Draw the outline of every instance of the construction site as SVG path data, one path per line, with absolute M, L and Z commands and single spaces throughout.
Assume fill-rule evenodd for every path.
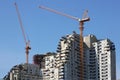
M 57 49 L 56 52 L 48 52 L 40 54 L 39 53 L 34 55 L 33 58 L 33 63 L 29 63 L 29 55 L 30 51 L 32 48 L 32 46 L 30 46 L 30 40 L 26 38 L 26 33 L 22 21 L 17 3 L 14 3 L 18 19 L 22 33 L 25 44 L 25 48 L 26 60 L 24 64 L 21 64 L 13 66 L 10 71 L 4 78 L 4 80 L 116 80 L 116 70 L 115 51 L 115 46 L 113 42 L 109 39 L 98 39 L 95 35 L 91 34 L 89 34 L 86 36 L 84 36 L 84 24 L 86 24 L 90 21 L 90 17 L 88 15 L 88 10 L 85 10 L 83 14 L 82 18 L 75 17 L 58 11 L 45 6 L 39 6 L 38 10 L 39 9 L 42 9 L 52 13 L 55 14 L 61 15 L 61 17 L 65 17 L 69 19 L 73 19 L 73 21 L 75 21 L 79 23 L 79 33 L 76 33 L 74 30 L 73 33 L 63 36 L 58 43 Z

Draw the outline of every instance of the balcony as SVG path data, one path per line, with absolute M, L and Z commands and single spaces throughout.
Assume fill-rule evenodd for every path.
M 64 73 L 62 72 L 60 72 L 59 75 L 64 75 Z
M 65 54 L 61 54 L 61 56 L 67 56 Z

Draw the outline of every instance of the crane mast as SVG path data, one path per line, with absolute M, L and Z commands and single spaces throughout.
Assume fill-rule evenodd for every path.
M 32 48 L 29 46 L 30 42 L 29 40 L 27 41 L 24 29 L 20 15 L 17 4 L 15 2 L 14 6 L 15 5 L 16 10 L 18 17 L 18 18 L 22 32 L 24 40 L 26 47 L 25 46 L 26 52 L 25 51 L 26 55 L 26 62 L 28 65 L 28 61 L 29 55 L 28 57 L 29 53 L 29 50 Z
M 81 61 L 80 65 L 81 65 L 80 70 L 81 72 L 79 73 L 83 75 L 79 75 L 81 76 L 80 79 L 80 80 L 84 80 L 84 50 L 83 37 L 84 25 L 83 27 L 84 23 L 85 22 L 86 22 L 90 20 L 89 16 L 88 18 L 87 15 L 88 11 L 86 10 L 83 15 L 82 17 L 83 17 L 79 22 L 79 24 L 80 28 L 79 26 L 80 32 L 80 61 Z
M 90 20 L 89 16 L 88 18 L 87 16 L 87 12 L 89 11 L 85 11 L 84 15 L 83 13 L 83 18 L 81 19 L 67 14 L 59 12 L 53 9 L 43 6 L 39 6 L 39 8 L 44 9 L 51 12 L 64 16 L 78 21 L 79 23 L 80 37 L 80 80 L 84 80 L 84 50 L 83 39 L 83 35 L 84 25 L 83 27 L 84 23 L 85 22 L 86 22 Z

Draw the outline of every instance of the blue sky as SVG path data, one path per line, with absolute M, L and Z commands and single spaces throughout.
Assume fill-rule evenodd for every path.
M 17 64 L 24 63 L 25 63 L 25 46 L 24 41 L 20 27 L 14 4 L 15 1 L 17 2 L 25 30 L 28 35 L 31 42 L 30 45 L 31 43 L 32 50 L 30 51 L 29 62 L 32 63 L 32 57 L 33 55 L 38 53 L 55 52 L 60 38 L 65 35 L 67 34 L 71 34 L 73 30 L 79 33 L 78 25 L 79 26 L 78 22 L 76 21 L 57 14 L 52 13 L 38 8 L 39 5 L 43 5 L 68 14 L 71 15 L 81 18 L 84 11 L 84 10 L 88 9 L 89 11 L 88 15 L 89 15 L 91 19 L 92 20 L 86 23 L 85 24 L 84 35 L 93 34 L 99 39 L 103 39 L 108 38 L 115 43 L 116 49 L 116 57 L 117 75 L 117 79 L 118 77 L 119 79 L 118 74 L 120 74 L 120 53 L 119 55 L 120 49 L 120 36 L 119 38 L 120 32 L 120 5 L 120 1 L 118 0 L 0 0 L 0 66 L 0 77 L 3 77 L 9 71 L 11 67 Z

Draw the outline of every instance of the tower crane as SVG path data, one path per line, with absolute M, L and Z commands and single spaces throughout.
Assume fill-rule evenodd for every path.
M 85 22 L 86 22 L 90 20 L 90 19 L 87 15 L 88 11 L 85 11 L 83 15 L 82 19 L 81 19 L 77 17 L 72 16 L 64 13 L 59 12 L 53 9 L 43 6 L 39 6 L 39 8 L 52 12 L 66 17 L 73 19 L 79 22 L 80 36 L 80 80 L 84 80 L 84 52 L 83 39 L 83 35 L 84 25 L 83 27 L 84 23 Z
M 25 50 L 26 56 L 26 62 L 28 65 L 28 59 L 29 55 L 28 57 L 29 53 L 30 48 L 31 49 L 30 45 L 30 41 L 26 39 L 26 37 L 24 29 L 20 15 L 18 8 L 17 3 L 14 3 L 14 5 L 15 5 L 18 18 L 22 32 L 24 40 L 26 47 L 25 48 L 26 52 Z

